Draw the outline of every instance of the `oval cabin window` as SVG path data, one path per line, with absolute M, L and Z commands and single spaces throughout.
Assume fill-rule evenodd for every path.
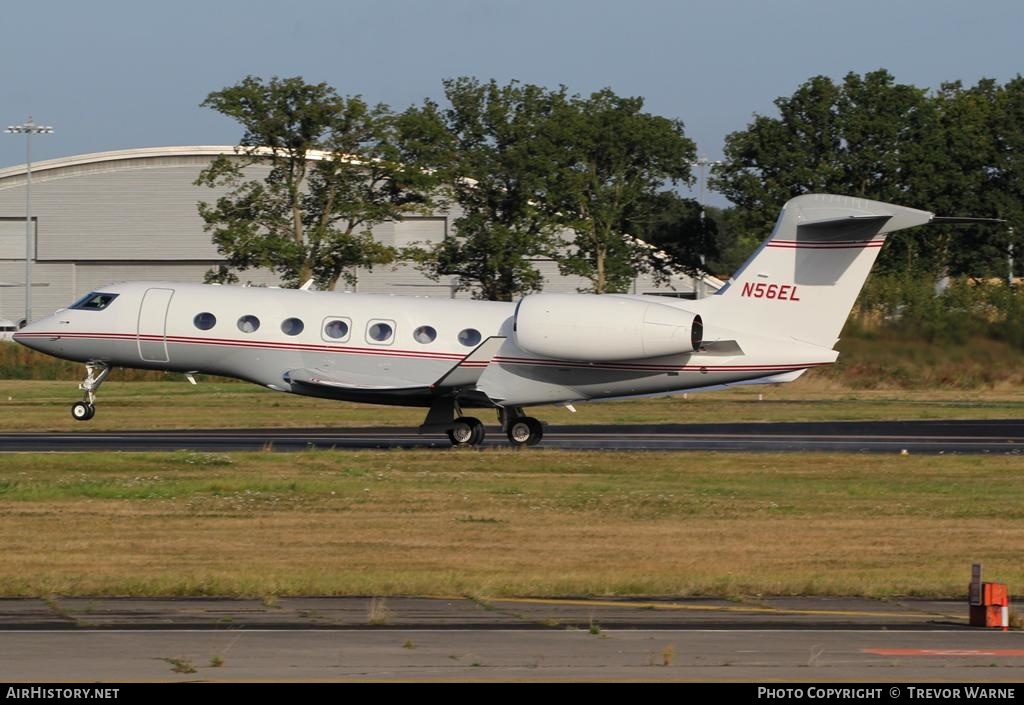
M 324 326 L 323 330 L 325 337 L 334 340 L 342 340 L 348 337 L 350 328 L 348 323 L 343 320 L 335 319 L 327 322 Z
M 394 329 L 390 323 L 381 321 L 373 322 L 368 328 L 367 333 L 368 337 L 374 342 L 381 343 L 386 343 L 393 337 Z
M 216 324 L 216 318 L 214 314 L 207 312 L 198 313 L 194 318 L 194 324 L 197 329 L 202 330 L 211 330 Z
M 281 325 L 281 329 L 286 335 L 293 336 L 299 335 L 304 329 L 304 324 L 299 318 L 288 318 L 283 321 Z
M 461 331 L 458 335 L 458 339 L 461 344 L 468 347 L 475 346 L 480 343 L 482 338 L 481 334 L 477 329 L 468 328 Z
M 431 326 L 425 325 L 415 329 L 413 336 L 417 343 L 428 344 L 433 342 L 437 337 L 437 330 Z
M 255 315 L 246 315 L 239 318 L 237 325 L 240 331 L 244 333 L 252 333 L 258 330 L 260 326 L 260 321 Z

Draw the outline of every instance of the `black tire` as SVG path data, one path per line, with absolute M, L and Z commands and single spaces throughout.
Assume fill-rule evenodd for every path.
M 87 421 L 93 418 L 95 414 L 95 406 L 87 402 L 81 401 L 73 404 L 71 412 L 74 419 L 80 421 Z
M 454 428 L 448 431 L 447 434 L 452 445 L 457 447 L 470 446 L 476 446 L 483 442 L 486 434 L 485 428 L 480 420 L 473 417 L 460 417 L 455 420 Z
M 543 428 L 540 422 L 534 417 L 517 417 L 509 424 L 507 432 L 508 439 L 513 445 L 518 447 L 525 446 L 534 446 L 541 442 L 543 435 Z

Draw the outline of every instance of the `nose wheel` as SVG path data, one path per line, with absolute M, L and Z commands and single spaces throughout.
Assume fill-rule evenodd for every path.
M 86 421 L 91 419 L 95 414 L 95 408 L 94 404 L 82 401 L 73 404 L 71 412 L 74 419 L 80 421 Z
M 113 368 L 109 364 L 102 362 L 91 362 L 86 364 L 86 379 L 78 386 L 84 393 L 84 400 L 73 404 L 71 409 L 72 417 L 78 421 L 87 421 L 93 418 L 95 413 L 96 392 Z

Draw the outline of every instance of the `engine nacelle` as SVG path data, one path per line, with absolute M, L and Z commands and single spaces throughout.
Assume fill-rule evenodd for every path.
M 517 307 L 515 318 L 515 342 L 522 350 L 548 358 L 579 361 L 617 361 L 686 353 L 699 349 L 702 341 L 703 327 L 700 315 L 659 303 L 612 295 L 560 294 L 538 294 L 524 297 Z

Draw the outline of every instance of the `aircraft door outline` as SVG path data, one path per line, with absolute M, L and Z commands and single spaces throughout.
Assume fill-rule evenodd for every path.
M 169 362 L 169 356 L 166 341 L 166 324 L 170 304 L 175 290 L 166 288 L 149 288 L 145 293 L 140 306 L 137 327 L 137 340 L 140 359 L 147 362 Z

